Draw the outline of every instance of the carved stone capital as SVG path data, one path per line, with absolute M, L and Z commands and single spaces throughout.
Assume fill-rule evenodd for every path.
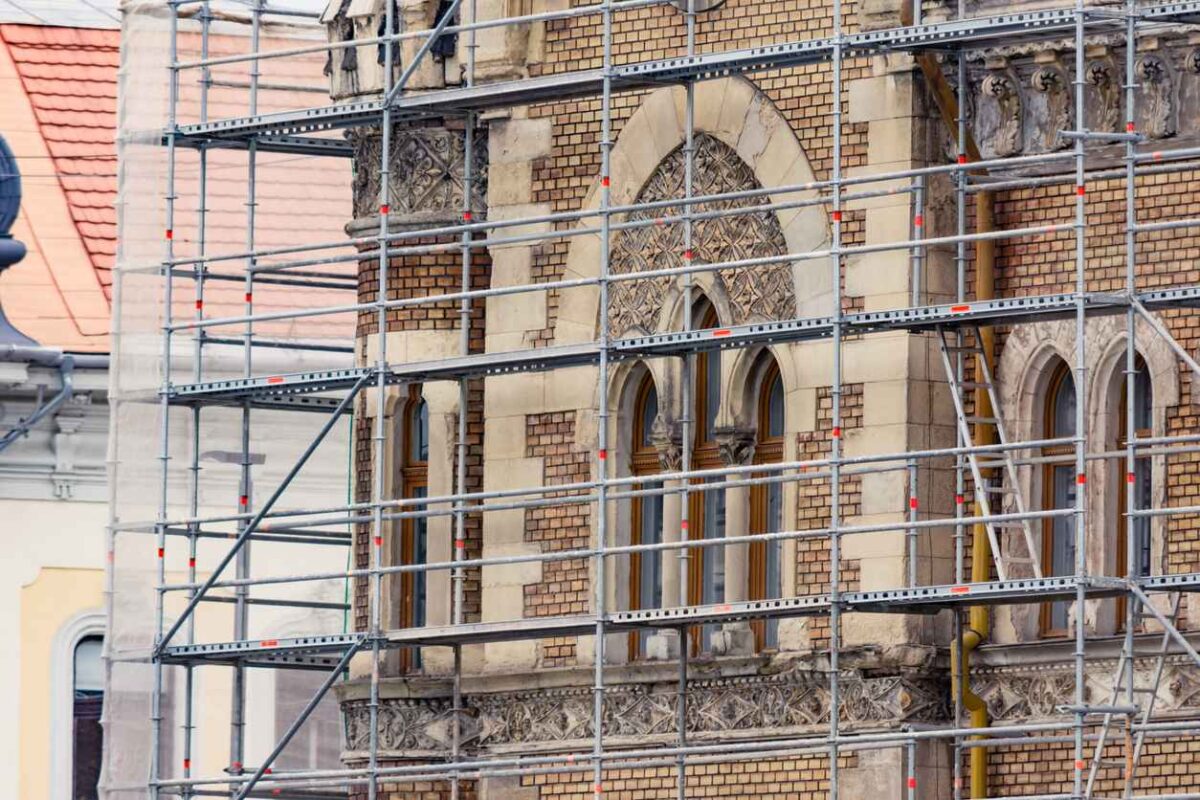
M 718 450 L 723 463 L 729 466 L 738 466 L 748 464 L 753 460 L 757 438 L 755 430 L 730 426 L 715 429 L 713 433 L 718 446 Z
M 668 422 L 660 413 L 652 423 L 650 435 L 651 442 L 656 450 L 663 469 L 669 471 L 677 471 L 681 469 L 682 461 L 682 438 L 679 424 L 672 422 Z

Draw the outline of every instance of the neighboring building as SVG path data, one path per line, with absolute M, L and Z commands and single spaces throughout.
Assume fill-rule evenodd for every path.
M 7 645 L 0 673 L 0 707 L 6 711 L 0 730 L 0 796 L 29 800 L 85 800 L 96 797 L 101 765 L 104 676 L 106 528 L 109 521 L 109 363 L 120 206 L 117 147 L 119 70 L 122 57 L 121 15 L 118 0 L 0 0 L 0 433 L 0 518 L 5 541 L 0 566 L 0 633 Z M 252 683 L 251 717 L 267 721 L 251 738 L 270 742 L 311 688 L 308 674 Z M 311 235 L 330 240 L 342 235 L 350 176 L 336 164 L 304 175 L 304 186 L 332 197 L 330 209 L 305 223 Z M 297 766 L 329 765 L 336 755 L 336 710 L 330 707 L 287 762 Z M 229 708 L 201 705 L 196 758 L 227 759 Z M 234 29 L 214 38 L 214 51 L 235 52 L 246 40 Z M 312 615 L 286 611 L 275 617 L 277 624 L 301 627 Z M 268 469 L 285 469 L 264 445 Z M 267 212 L 267 226 L 293 235 Z M 314 81 L 320 78 L 320 57 L 310 66 Z M 228 204 L 238 210 L 243 198 L 233 197 Z M 171 741 L 180 737 L 176 715 Z M 329 485 L 318 474 L 313 487 Z
M 615 413 L 606 455 L 615 477 L 678 470 L 683 447 L 697 468 L 819 458 L 839 434 L 849 456 L 954 446 L 955 425 L 935 337 L 898 331 L 845 342 L 841 430 L 833 431 L 827 342 L 715 351 L 697 358 L 695 441 L 681 441 L 682 396 L 679 360 L 622 361 L 612 372 L 610 396 L 596 399 L 597 371 L 591 366 L 475 380 L 469 385 L 468 491 L 543 486 L 594 479 L 598 401 Z M 487 113 L 476 133 L 476 186 L 464 187 L 462 129 L 437 123 L 399 128 L 392 138 L 391 221 L 398 226 L 458 222 L 466 193 L 477 216 L 495 220 L 596 208 L 599 201 L 599 101 L 591 97 Z M 829 715 L 823 618 L 707 627 L 688 642 L 696 674 L 689 687 L 689 739 L 716 742 L 818 731 Z M 770 74 L 760 85 L 737 76 L 699 83 L 695 101 L 696 195 L 823 181 L 830 175 L 828 70 L 800 67 Z M 583 637 L 474 644 L 464 650 L 465 751 L 470 755 L 549 754 L 591 745 L 593 640 Z M 852 614 L 843 619 L 843 712 L 848 722 L 886 729 L 949 723 L 948 626 L 930 617 Z M 826 258 L 769 268 L 698 275 L 691 298 L 672 280 L 613 285 L 608 323 L 616 336 L 679 330 L 686 302 L 700 329 L 829 313 L 831 282 Z M 1058 150 L 1057 130 L 1070 129 L 1070 43 L 981 54 L 969 62 L 971 128 L 986 157 Z M 848 177 L 948 162 L 948 135 L 911 59 L 847 60 L 844 165 Z M 1066 602 L 996 609 L 991 642 L 974 657 L 972 683 L 998 724 L 1046 717 L 1073 698 Z M 390 443 L 387 467 L 371 464 L 376 400 L 360 402 L 356 413 L 358 501 L 370 501 L 372 467 L 386 471 L 385 499 L 451 494 L 459 394 L 449 383 L 393 388 L 381 428 Z M 1137 408 L 1123 407 L 1124 317 L 1089 318 L 1087 412 L 1094 447 L 1117 450 L 1126 413 L 1152 434 L 1194 430 L 1192 384 L 1163 340 L 1140 328 Z M 1044 322 L 1006 329 L 998 345 L 998 382 L 1012 440 L 1071 436 L 1073 322 Z M 682 88 L 620 94 L 613 111 L 612 203 L 679 197 L 683 166 Z M 695 605 L 813 594 L 828 587 L 828 540 L 813 539 L 693 552 L 688 600 Z M 605 725 L 611 747 L 674 742 L 677 637 L 663 634 L 611 637 Z M 381 695 L 380 754 L 389 765 L 445 753 L 452 686 L 448 650 L 432 647 L 390 660 Z M 594 341 L 598 324 L 597 292 L 585 287 L 495 296 L 473 306 L 469 343 L 476 354 Z M 468 569 L 464 583 L 467 623 L 590 612 L 589 564 L 582 558 Z M 827 526 L 829 485 L 812 481 L 696 495 L 688 517 L 693 538 Z M 1200 115 L 1200 71 L 1192 38 L 1170 32 L 1140 54 L 1139 129 L 1165 147 L 1195 143 Z M 601 66 L 596 21 L 574 19 L 481 33 L 477 64 L 489 80 Z M 704 262 L 823 251 L 831 241 L 827 209 L 812 207 L 697 224 L 692 251 Z M 466 557 L 527 555 L 588 546 L 595 534 L 587 505 L 470 515 L 466 528 Z M 911 566 L 924 584 L 953 581 L 953 544 L 949 533 L 924 541 L 916 564 L 909 564 L 903 531 L 880 531 L 843 540 L 845 589 L 904 587 Z M 549 243 L 496 246 L 473 261 L 474 286 L 505 286 L 598 274 L 598 237 L 580 236 Z M 779 4 L 728 1 L 698 17 L 698 39 L 735 38 L 740 47 L 808 38 L 829 26 L 829 4 Z M 828 791 L 826 757 L 806 756 L 730 764 L 705 776 L 690 796 L 821 797 Z M 1073 290 L 1073 243 L 1065 232 L 996 243 L 997 288 L 1002 297 Z M 1071 745 L 1055 743 L 991 752 L 992 795 L 1071 792 Z M 910 252 L 897 250 L 851 256 L 844 272 L 845 311 L 891 309 L 911 305 Z M 388 349 L 416 362 L 459 352 L 458 308 L 448 303 L 388 312 Z M 1097 574 L 1124 575 L 1120 467 L 1095 463 L 1087 561 Z M 1121 188 L 1115 183 L 1089 186 L 1091 289 L 1118 290 L 1123 285 Z M 666 4 L 616 18 L 614 59 L 623 64 L 678 55 L 685 16 Z M 843 525 L 896 523 L 909 517 L 910 488 L 901 471 L 847 476 L 841 500 Z M 620 564 L 607 607 L 633 609 L 676 605 L 681 585 L 677 558 L 645 555 Z M 451 623 L 451 578 L 438 570 L 422 581 L 390 580 L 383 604 L 385 629 Z M 844 246 L 903 240 L 914 220 L 908 196 L 849 203 L 843 219 Z M 1141 574 L 1200 570 L 1193 522 L 1176 518 L 1142 526 Z M 1064 183 L 997 193 L 997 217 L 1009 229 L 1071 219 L 1075 187 Z M 1088 126 L 1117 131 L 1124 48 L 1109 42 L 1088 50 Z M 902 797 L 902 752 L 895 749 L 844 753 L 843 797 Z M 681 502 L 668 498 L 615 504 L 614 545 L 678 539 Z M 612 235 L 613 273 L 682 265 L 679 226 Z M 460 279 L 460 253 L 393 258 L 388 268 L 392 298 L 454 290 Z M 591 774 L 537 775 L 472 782 L 469 796 L 526 800 L 592 797 Z M 453 536 L 447 516 L 387 528 L 390 564 L 450 561 Z M 357 164 L 352 235 L 378 230 L 380 130 L 354 129 Z M 1144 753 L 1144 791 L 1196 792 L 1196 754 L 1152 741 Z M 1142 507 L 1192 504 L 1195 460 L 1182 455 L 1170 481 L 1160 459 L 1133 474 Z M 374 97 L 380 82 L 376 47 L 336 52 L 330 66 L 335 101 Z M 347 726 L 346 763 L 365 764 L 370 732 L 366 666 L 339 691 Z M 1089 603 L 1084 617 L 1098 658 L 1088 679 L 1102 691 L 1118 651 L 1118 603 Z M 1166 233 L 1140 254 L 1147 283 L 1177 283 L 1175 254 L 1197 252 L 1194 229 Z M 1074 503 L 1074 470 L 1054 465 L 1021 471 L 1035 508 L 1067 508 Z M 1143 179 L 1145 219 L 1186 214 L 1193 172 Z M 384 3 L 332 2 L 325 18 L 335 41 L 376 35 Z M 1182 719 L 1200 716 L 1196 665 L 1170 661 L 1160 702 Z M 674 797 L 671 770 L 622 769 L 610 790 L 622 797 Z M 921 744 L 922 797 L 949 797 L 953 778 L 948 750 Z M 921 303 L 954 297 L 953 252 L 931 247 Z M 1072 571 L 1071 529 L 1050 523 L 1037 531 L 1049 575 Z M 921 513 L 955 514 L 952 471 L 922 471 Z M 459 81 L 455 51 L 447 49 L 418 68 L 410 89 L 436 89 Z M 933 181 L 926 199 L 926 235 L 954 233 L 949 184 Z M 899 25 L 895 5 L 847 5 L 851 28 Z M 360 363 L 371 365 L 380 333 L 374 310 L 358 319 Z M 403 3 L 404 29 L 432 25 L 437 3 Z M 1189 350 L 1197 347 L 1195 316 L 1173 315 L 1166 322 Z M 377 261 L 362 262 L 359 300 L 373 302 L 379 282 Z M 432 796 L 430 786 L 388 785 L 389 800 Z M 355 587 L 355 626 L 368 628 L 366 581 Z M 357 566 L 369 566 L 370 530 L 361 529 Z M 408 64 L 417 45 L 409 39 L 399 61 Z

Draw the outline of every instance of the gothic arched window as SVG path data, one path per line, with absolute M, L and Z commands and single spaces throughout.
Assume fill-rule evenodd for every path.
M 783 457 L 784 411 L 784 387 L 777 363 L 771 358 L 760 371 L 758 389 L 754 462 L 760 464 L 779 463 Z M 749 596 L 751 600 L 777 598 L 782 596 L 782 542 L 778 540 L 752 543 L 749 555 Z M 773 533 L 783 531 L 783 485 L 780 481 L 752 486 L 750 497 L 750 533 Z M 757 650 L 778 648 L 778 619 L 753 622 Z
M 746 213 L 697 219 L 693 224 L 691 249 L 695 263 L 717 263 L 784 255 L 788 250 L 778 219 L 773 211 L 753 211 L 767 199 L 753 197 L 694 204 L 692 211 L 697 216 L 725 209 L 746 208 Z M 795 316 L 795 294 L 791 263 L 777 263 L 746 269 L 720 270 L 713 280 L 729 300 L 732 317 L 728 324 L 739 324 L 752 318 L 781 319 Z M 680 267 L 684 264 L 683 224 L 677 222 L 622 229 L 615 238 L 609 262 L 612 275 Z M 612 335 L 621 336 L 635 330 L 654 331 L 659 325 L 664 305 L 678 279 L 668 276 L 651 279 L 613 282 L 610 287 L 608 310 Z M 700 133 L 694 137 L 693 196 L 707 196 L 761 188 L 752 168 L 730 147 L 710 134 Z M 682 198 L 684 194 L 685 155 L 681 145 L 660 163 L 636 196 L 637 204 Z M 683 214 L 682 207 L 660 207 L 630 213 L 628 221 L 646 221 Z
M 1045 439 L 1061 439 L 1074 437 L 1076 429 L 1076 390 L 1071 370 L 1064 361 L 1058 358 L 1051 370 L 1045 397 L 1043 433 Z M 1073 445 L 1066 443 L 1043 448 L 1043 456 L 1047 457 L 1042 474 L 1043 509 L 1071 509 L 1075 507 L 1077 488 Z M 1066 575 L 1075 573 L 1075 517 L 1071 515 L 1047 517 L 1043 523 L 1042 568 L 1044 575 Z M 1041 615 L 1041 629 L 1044 636 L 1062 636 L 1068 633 L 1070 601 L 1043 603 Z
M 632 473 L 637 476 L 652 476 L 660 472 L 660 460 L 652 438 L 652 428 L 658 413 L 658 396 L 652 375 L 647 372 L 636 389 L 633 407 L 634 415 L 631 431 L 630 464 Z M 660 608 L 663 604 L 662 589 L 662 551 L 632 552 L 629 561 L 629 608 L 634 609 Z M 631 504 L 630 544 L 656 544 L 662 542 L 663 513 L 663 495 L 633 497 Z M 644 630 L 630 635 L 631 654 L 635 658 L 644 654 L 645 643 L 652 631 Z M 658 489 L 663 485 L 658 481 L 648 480 L 634 485 L 634 489 Z
M 401 497 L 405 499 L 423 498 L 427 496 L 429 443 L 428 406 L 422 396 L 421 384 L 411 384 L 408 389 L 402 420 L 400 450 L 400 483 Z M 427 573 L 422 571 L 400 573 L 398 607 L 398 628 L 421 627 L 426 624 L 426 600 Z M 424 564 L 427 560 L 427 517 L 407 517 L 401 520 L 397 563 L 404 565 Z M 405 648 L 400 651 L 400 665 L 403 672 L 420 668 L 420 653 L 418 649 Z M 406 506 L 403 510 L 412 511 L 423 510 L 423 506 Z
M 693 434 L 691 467 L 695 470 L 718 469 L 724 466 L 716 438 L 716 418 L 721 398 L 721 351 L 713 350 L 696 355 L 692 402 Z M 689 594 L 692 604 L 715 604 L 725 601 L 725 555 L 723 546 L 692 548 L 689 552 Z M 689 537 L 693 539 L 715 540 L 725 537 L 725 492 L 721 490 L 691 492 L 689 507 Z M 703 297 L 695 303 L 693 314 L 698 329 L 719 327 L 716 309 Z M 695 652 L 710 651 L 713 632 L 720 629 L 718 625 L 707 625 L 693 631 L 692 647 Z M 724 483 L 724 478 L 710 478 L 705 483 Z

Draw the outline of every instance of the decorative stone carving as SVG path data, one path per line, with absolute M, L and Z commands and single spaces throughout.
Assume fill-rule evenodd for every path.
M 1036 152 L 1056 150 L 1067 145 L 1067 140 L 1060 138 L 1059 132 L 1072 129 L 1072 95 L 1068 81 L 1061 69 L 1053 65 L 1038 65 L 1030 75 L 1029 84 L 1035 95 L 1030 104 L 1029 115 L 1032 126 L 1028 149 Z
M 394 217 L 458 216 L 463 200 L 463 137 L 462 132 L 440 128 L 396 128 L 392 135 L 389 170 L 391 211 Z M 366 133 L 354 132 L 350 136 L 355 152 L 355 175 L 353 189 L 355 218 L 372 218 L 378 213 L 381 140 L 376 131 Z M 477 132 L 473 155 L 472 207 L 479 212 L 486 208 L 487 169 L 485 132 Z
M 1091 131 L 1109 132 L 1118 130 L 1121 110 L 1120 91 L 1120 80 L 1116 77 L 1114 64 L 1108 59 L 1091 61 L 1086 67 L 1085 78 L 1087 87 L 1086 124 Z
M 710 263 L 785 254 L 786 244 L 776 215 L 769 210 L 732 216 L 697 220 L 693 227 L 693 261 Z M 795 293 L 791 264 L 783 263 L 750 269 L 721 271 L 716 277 L 728 296 L 736 324 L 753 318 L 784 319 L 795 315 Z M 620 230 L 609 262 L 615 275 L 683 266 L 683 227 L 679 223 Z M 610 322 L 613 335 L 620 336 L 634 330 L 656 331 L 674 279 L 664 277 L 645 280 L 616 282 L 610 288 Z M 752 169 L 728 145 L 703 132 L 695 137 L 693 195 L 708 195 L 760 188 Z M 680 147 L 665 158 L 640 190 L 636 202 L 643 203 L 683 197 L 685 157 Z M 698 204 L 694 213 L 755 205 L 760 201 L 751 198 Z M 629 220 L 650 220 L 665 213 L 678 214 L 677 209 L 632 212 Z
M 1135 62 L 1135 76 L 1141 88 L 1136 107 L 1139 131 L 1151 138 L 1163 138 L 1173 135 L 1175 131 L 1172 76 L 1169 67 L 1163 58 L 1153 55 L 1144 55 Z
M 722 462 L 728 466 L 736 466 L 748 464 L 753 460 L 757 438 L 756 433 L 753 429 L 742 429 L 734 427 L 723 427 L 713 430 Z
M 1017 81 L 1007 72 L 991 71 L 982 80 L 977 105 L 976 136 L 985 157 L 1001 157 L 1019 153 L 1022 148 L 1022 106 Z
M 682 466 L 682 438 L 679 426 L 669 422 L 659 413 L 652 423 L 650 439 L 657 452 L 662 468 L 667 471 L 679 471 Z
M 826 724 L 829 717 L 828 677 L 822 670 L 789 669 L 777 674 L 690 682 L 686 721 L 688 733 L 703 734 L 794 729 Z M 520 745 L 547 745 L 584 739 L 592 736 L 593 700 L 590 688 L 576 688 L 478 694 L 464 697 L 462 744 L 475 748 Z M 848 725 L 945 720 L 949 714 L 947 685 L 933 678 L 901 676 L 871 677 L 844 675 L 841 684 L 840 719 Z M 604 737 L 616 739 L 674 735 L 677 697 L 673 684 L 626 684 L 606 689 L 603 719 Z M 386 751 L 409 751 L 413 756 L 448 745 L 452 715 L 446 699 L 383 699 L 380 704 L 379 749 Z M 369 710 L 365 701 L 343 704 L 347 750 L 363 750 L 367 746 Z

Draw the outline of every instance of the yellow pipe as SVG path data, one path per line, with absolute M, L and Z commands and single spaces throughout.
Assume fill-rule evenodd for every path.
M 969 712 L 971 728 L 985 728 L 991 725 L 985 701 L 969 689 L 970 655 L 990 634 L 990 616 L 986 606 L 974 605 L 969 608 L 967 629 L 951 649 L 952 688 L 957 697 L 960 689 L 964 707 Z M 944 122 L 956 141 L 958 130 L 957 99 L 932 54 L 920 54 L 916 58 Z M 975 300 L 989 300 L 995 297 L 995 245 L 993 240 L 981 239 L 976 242 Z M 976 523 L 972 528 L 971 582 L 980 582 L 990 580 L 991 554 L 985 526 Z M 986 798 L 988 794 L 988 751 L 982 747 L 974 747 L 969 754 L 970 798 Z M 994 230 L 994 198 L 991 192 L 977 192 L 976 197 L 976 233 L 986 233 Z M 990 370 L 994 374 L 995 341 L 993 328 L 980 328 L 980 346 Z M 995 428 L 977 423 L 972 431 L 975 446 L 995 444 Z M 975 390 L 975 415 L 981 417 L 993 416 L 987 391 Z M 963 148 L 971 161 L 981 160 L 978 149 L 969 131 Z M 901 23 L 906 25 L 912 24 L 912 13 L 907 3 L 901 3 Z M 975 363 L 975 382 L 980 385 L 984 382 L 983 364 Z

